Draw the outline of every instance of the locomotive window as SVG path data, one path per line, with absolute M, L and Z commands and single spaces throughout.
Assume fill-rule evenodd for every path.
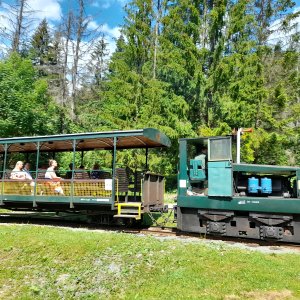
M 209 156 L 208 161 L 213 161 L 232 160 L 231 145 L 231 138 L 229 137 L 222 137 L 218 138 L 213 138 L 209 139 Z

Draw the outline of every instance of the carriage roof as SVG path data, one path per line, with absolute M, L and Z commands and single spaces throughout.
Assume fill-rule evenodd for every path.
M 7 144 L 8 148 L 8 152 L 35 152 L 37 148 L 38 142 L 40 146 L 40 151 L 50 152 L 53 151 L 57 152 L 72 151 L 74 146 L 73 143 L 75 142 L 77 151 L 100 150 L 112 150 L 114 147 L 114 138 L 116 141 L 116 148 L 119 149 L 147 148 L 170 147 L 171 143 L 169 138 L 164 134 L 158 130 L 153 128 L 147 128 L 143 129 L 118 131 L 120 130 L 111 131 L 95 132 L 69 134 L 65 134 L 42 136 L 16 137 L 10 138 L 4 138 L 0 139 L 0 153 L 5 153 L 5 145 Z

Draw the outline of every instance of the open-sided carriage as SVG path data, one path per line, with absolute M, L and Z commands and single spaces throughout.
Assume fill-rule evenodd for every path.
M 12 138 L 0 139 L 0 154 L 2 155 L 1 172 L 0 208 L 19 209 L 69 211 L 84 211 L 98 218 L 98 222 L 109 223 L 117 218 L 140 220 L 143 213 L 151 210 L 163 208 L 164 182 L 164 176 L 148 172 L 148 149 L 166 147 L 170 147 L 170 140 L 162 133 L 155 129 L 147 128 L 139 130 L 115 131 L 42 136 Z M 111 154 L 111 168 L 101 170 L 97 179 L 92 178 L 89 170 L 79 170 L 73 167 L 71 171 L 72 175 L 70 179 L 50 180 L 45 178 L 46 169 L 42 167 L 41 155 L 46 154 L 53 159 L 58 152 L 72 152 L 72 165 L 75 166 L 76 153 L 82 156 L 88 151 L 106 150 Z M 127 167 L 121 167 L 117 165 L 117 154 L 124 149 L 145 149 L 145 156 L 144 165 L 138 170 L 132 170 Z M 24 179 L 11 179 L 11 158 L 19 154 L 32 157 L 36 160 L 30 162 L 34 167 L 31 173 L 32 180 Z M 58 194 L 56 188 L 59 184 L 64 194 Z

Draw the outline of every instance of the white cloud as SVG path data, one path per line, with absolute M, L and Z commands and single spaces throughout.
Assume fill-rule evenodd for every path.
M 88 29 L 91 30 L 97 30 L 95 29 L 99 28 L 99 26 L 96 21 L 92 20 L 94 21 L 90 21 L 88 24 Z
M 111 5 L 111 3 L 107 2 L 105 4 L 104 2 L 101 6 L 102 9 L 108 9 Z
M 40 20 L 44 19 L 45 18 L 50 21 L 58 21 L 61 19 L 62 11 L 60 4 L 58 0 L 28 0 L 28 4 L 32 9 L 34 12 L 34 17 Z
M 45 18 L 50 21 L 59 21 L 61 17 L 62 13 L 61 7 L 58 0 L 28 0 L 28 8 L 30 11 L 29 18 L 33 20 L 32 25 L 34 29 L 40 21 Z M 12 23 L 8 20 L 15 17 L 10 12 L 11 8 L 3 3 L 2 6 L 2 10 L 0 7 L 0 27 L 8 29 L 8 30 L 12 30 Z M 29 28 L 29 32 L 30 30 L 33 28 Z
M 125 4 L 129 2 L 129 0 L 116 0 L 117 2 L 121 4 Z
M 95 0 L 95 2 L 94 0 L 91 4 L 92 7 L 100 7 L 100 3 L 99 2 Z
M 118 38 L 120 35 L 120 33 L 121 27 L 116 27 L 110 28 L 108 24 L 106 23 L 101 26 L 101 31 L 109 36 L 114 38 Z
M 8 50 L 8 46 L 4 43 L 0 43 L 0 58 L 2 58 L 6 54 Z
M 92 6 L 97 7 L 99 7 L 103 9 L 107 9 L 111 7 L 114 3 L 116 3 L 122 6 L 123 6 L 131 0 L 94 0 L 92 4 Z
M 5 11 L 4 10 L 0 10 L 0 27 L 3 28 L 10 28 L 9 20 Z
M 273 31 L 270 35 L 268 39 L 269 44 L 273 44 L 274 45 L 278 43 L 279 41 L 285 48 L 289 42 L 291 36 L 296 33 L 300 33 L 300 16 L 298 16 L 290 22 L 291 29 L 288 31 L 284 31 L 281 27 L 281 25 L 282 19 L 279 19 L 273 22 L 270 26 L 270 30 Z M 294 13 L 298 12 L 300 11 L 300 7 L 296 7 L 293 12 Z
M 116 27 L 110 28 L 108 24 L 103 24 L 100 29 L 103 32 L 108 43 L 108 48 L 110 55 L 115 51 L 116 45 L 116 40 L 120 35 L 120 33 L 121 27 Z
M 102 25 L 100 25 L 95 21 L 94 20 L 89 23 L 88 28 L 90 30 L 94 30 L 103 33 L 107 42 L 108 42 L 108 49 L 110 53 L 110 54 L 114 52 L 116 45 L 114 44 L 116 44 L 115 40 L 120 36 L 120 33 L 121 27 L 111 27 L 106 23 Z
M 93 47 L 91 47 L 91 44 L 83 40 L 80 44 L 80 52 L 79 56 L 80 56 L 78 64 L 78 74 L 80 74 L 80 77 L 77 83 L 77 87 L 81 88 L 82 84 L 82 80 L 89 81 L 89 76 L 90 76 L 88 68 L 91 64 L 91 55 L 93 51 Z M 104 38 L 107 43 L 107 47 L 108 55 L 106 58 L 107 61 L 111 55 L 115 51 L 116 45 L 116 40 L 120 34 L 120 27 L 115 27 L 111 28 L 108 24 L 104 24 L 101 26 L 94 21 L 91 21 L 89 29 L 95 29 L 99 28 L 99 32 L 104 33 Z M 75 41 L 69 41 L 68 51 L 69 57 L 68 69 L 72 71 L 73 65 L 74 49 L 74 45 Z M 69 92 L 71 89 L 71 77 L 70 73 L 67 77 L 69 81 Z M 101 37 L 96 41 L 92 41 L 94 46 L 96 43 Z M 65 39 L 62 39 L 62 43 L 65 44 Z

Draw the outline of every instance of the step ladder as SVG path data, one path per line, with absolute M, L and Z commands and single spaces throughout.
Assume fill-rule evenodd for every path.
M 116 204 L 117 208 L 117 215 L 114 215 L 115 218 L 133 218 L 137 220 L 141 220 L 141 203 L 131 202 L 127 202 L 123 203 L 120 203 Z

